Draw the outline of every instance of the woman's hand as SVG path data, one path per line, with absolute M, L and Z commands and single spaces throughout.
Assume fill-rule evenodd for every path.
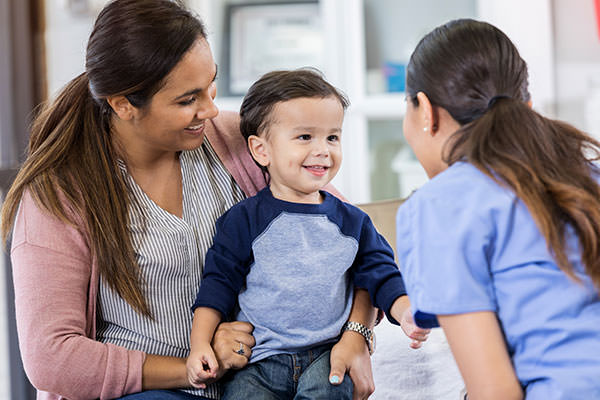
M 334 345 L 331 351 L 330 360 L 331 365 L 330 380 L 331 384 L 337 384 L 341 383 L 346 373 L 350 376 L 354 385 L 353 396 L 353 400 L 362 400 L 367 399 L 373 393 L 375 389 L 371 366 L 371 361 L 367 345 L 365 339 L 361 334 L 351 331 L 345 331 L 336 345 Z
M 218 372 L 216 376 L 216 380 L 222 377 L 227 370 L 243 368 L 247 364 L 252 352 L 252 348 L 255 344 L 255 340 L 252 335 L 253 327 L 250 323 L 238 321 L 233 322 L 224 322 L 219 324 L 215 333 L 211 344 L 219 364 Z

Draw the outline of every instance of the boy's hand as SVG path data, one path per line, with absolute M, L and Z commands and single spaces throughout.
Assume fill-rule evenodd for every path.
M 186 364 L 189 383 L 194 387 L 202 389 L 206 388 L 207 383 L 210 383 L 216 380 L 219 368 L 215 355 L 209 343 L 204 343 L 202 344 L 198 344 L 190 353 L 187 359 Z
M 427 340 L 431 329 L 424 329 L 417 326 L 414 321 L 410 306 L 410 302 L 407 296 L 400 296 L 393 304 L 391 310 L 392 317 L 398 321 L 406 336 L 413 340 L 410 345 L 411 348 L 416 349 L 420 348 L 423 342 Z
M 403 313 L 400 320 L 398 320 L 402 329 L 409 338 L 413 339 L 410 345 L 411 348 L 416 349 L 420 348 L 424 341 L 428 340 L 428 334 L 430 333 L 430 329 L 424 329 L 417 326 L 414 322 L 414 320 L 409 306 Z

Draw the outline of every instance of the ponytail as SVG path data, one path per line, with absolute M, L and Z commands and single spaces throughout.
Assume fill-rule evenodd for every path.
M 40 105 L 31 127 L 31 132 L 27 157 L 6 196 L 2 209 L 2 237 L 5 242 L 12 230 L 15 215 L 22 197 L 26 189 L 30 189 L 32 195 L 40 205 L 65 222 L 71 222 L 62 202 L 58 201 L 58 197 L 54 181 L 58 178 L 54 173 L 48 172 L 60 169 L 65 163 L 71 149 L 75 147 L 75 136 L 83 123 L 86 104 L 90 99 L 85 73 L 74 79 L 65 86 L 54 102 Z M 70 204 L 76 204 L 73 194 L 68 192 L 62 193 Z
M 118 166 L 110 129 L 110 109 L 105 100 L 100 101 L 92 98 L 86 73 L 82 73 L 66 85 L 54 101 L 43 106 L 32 124 L 28 155 L 5 199 L 2 209 L 2 234 L 5 242 L 13 228 L 15 215 L 24 192 L 28 191 L 38 206 L 64 222 L 74 226 L 82 224 L 87 231 L 92 257 L 98 265 L 102 279 L 139 313 L 150 317 L 150 311 L 142 291 L 142 280 L 128 229 L 128 216 L 129 200 L 127 184 Z
M 600 158 L 600 143 L 567 123 L 547 119 L 535 112 L 523 101 L 497 95 L 482 116 L 464 125 L 449 140 L 444 150 L 444 157 L 448 165 L 461 160 L 471 163 L 493 179 L 508 186 L 525 203 L 533 217 L 559 267 L 567 274 L 577 280 L 566 251 L 566 234 L 569 227 L 573 228 L 579 239 L 586 273 L 590 276 L 596 287 L 600 288 L 600 189 L 597 180 L 600 176 L 600 169 L 593 163 Z

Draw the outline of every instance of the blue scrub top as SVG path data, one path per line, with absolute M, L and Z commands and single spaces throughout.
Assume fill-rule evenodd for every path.
M 500 185 L 469 163 L 458 162 L 439 174 L 412 195 L 400 208 L 397 215 L 397 242 L 398 258 L 417 324 L 426 327 L 438 326 L 435 315 L 454 314 L 493 310 L 498 316 L 518 378 L 525 389 L 527 399 L 600 399 L 600 300 L 598 291 L 584 272 L 578 239 L 572 230 L 567 231 L 568 257 L 580 282 L 576 282 L 559 269 L 547 248 L 546 242 L 525 205 L 511 190 Z

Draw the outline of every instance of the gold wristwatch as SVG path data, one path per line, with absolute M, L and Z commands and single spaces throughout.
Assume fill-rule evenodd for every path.
M 375 335 L 373 331 L 364 325 L 360 323 L 353 321 L 347 321 L 342 329 L 342 333 L 346 331 L 353 331 L 358 333 L 362 335 L 365 339 L 368 349 L 370 355 L 374 354 L 375 348 Z

